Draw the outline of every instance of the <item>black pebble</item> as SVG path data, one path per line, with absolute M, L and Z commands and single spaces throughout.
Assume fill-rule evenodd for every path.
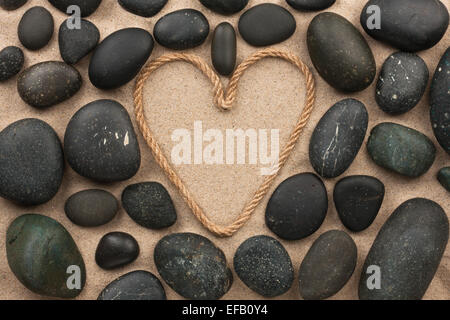
M 223 22 L 216 27 L 213 38 L 211 46 L 211 56 L 213 65 L 219 74 L 226 76 L 230 75 L 234 71 L 236 63 L 236 55 L 237 51 L 236 46 L 236 34 L 234 29 L 232 25 L 227 22 Z
M 50 3 L 55 7 L 64 13 L 68 14 L 71 15 L 75 13 L 73 11 L 67 13 L 67 9 L 71 6 L 74 5 L 79 7 L 81 12 L 80 12 L 82 17 L 86 17 L 90 15 L 97 10 L 102 1 L 103 0 L 49 0 Z
M 131 13 L 144 17 L 151 17 L 155 15 L 161 11 L 166 4 L 167 4 L 168 0 L 118 0 L 119 4 L 126 10 Z
M 337 0 L 286 0 L 289 5 L 293 8 L 297 10 L 304 11 L 318 11 L 323 10 L 332 6 L 336 1 Z
M 137 270 L 128 273 L 121 276 L 110 283 L 102 290 L 97 300 L 128 300 L 132 301 L 139 300 L 166 300 L 166 296 L 165 291 L 160 281 L 156 276 L 149 272 L 141 270 Z
M 278 296 L 288 291 L 292 284 L 294 277 L 294 273 L 292 263 L 288 253 L 279 241 L 271 237 L 262 235 L 252 237 L 244 241 L 238 248 L 234 257 L 234 267 L 235 271 L 239 277 L 249 288 L 263 296 L 268 297 L 273 297 Z
M 20 41 L 24 47 L 30 50 L 37 50 L 42 48 L 47 45 L 52 37 L 54 29 L 54 23 L 53 18 L 50 12 L 46 9 L 42 7 L 38 6 L 37 7 L 33 7 L 26 11 L 19 23 L 18 30 L 18 35 Z
M 68 26 L 68 19 L 61 24 L 59 31 L 59 47 L 61 56 L 64 61 L 69 64 L 75 64 L 93 50 L 97 46 L 100 36 L 98 28 L 92 23 L 84 19 L 80 20 L 80 29 L 70 29 Z
M 265 3 L 253 7 L 249 9 L 241 15 L 238 26 L 240 34 L 245 41 L 251 45 L 256 46 L 267 46 L 282 42 L 286 40 L 292 36 L 296 29 L 296 21 L 292 14 L 287 10 L 279 5 L 269 3 Z
M 134 261 L 138 257 L 140 249 L 138 244 L 134 237 L 129 234 L 122 232 L 111 232 L 102 237 L 96 249 L 95 258 L 96 262 L 101 268 L 109 270 L 124 266 Z
M 0 7 L 4 9 L 9 11 L 18 9 L 19 8 L 25 4 L 28 0 L 0 0 Z
M 364 176 L 349 176 L 342 179 L 336 183 L 333 198 L 338 214 L 343 224 L 350 230 L 356 232 L 364 230 L 370 226 L 376 217 L 382 204 L 384 198 L 385 192 L 384 184 L 376 178 L 369 176 Z
M 224 15 L 231 15 L 240 11 L 248 4 L 249 0 L 200 0 L 201 3 L 206 7 L 211 10 Z
M 43 121 L 36 119 L 24 119 L 13 123 L 0 132 L 0 195 L 3 197 L 23 205 L 36 205 L 45 203 L 51 199 L 57 192 L 62 182 L 64 167 L 64 163 L 63 150 L 59 139 L 53 128 Z
M 210 29 L 209 23 L 206 17 L 199 11 L 192 9 L 184 9 L 172 12 L 164 16 L 158 20 L 154 27 L 153 33 L 155 38 L 158 43 L 165 47 L 176 50 L 183 50 L 193 48 L 199 46 L 204 43 L 209 33 Z
M 276 189 L 269 200 L 266 210 L 265 217 L 266 224 L 270 230 L 280 237 L 287 240 L 296 240 L 304 238 L 314 233 L 322 224 L 325 218 L 328 208 L 328 198 L 325 186 L 317 175 L 310 173 L 303 173 L 292 176 L 281 183 Z
M 4 81 L 9 79 L 19 73 L 23 66 L 24 62 L 24 56 L 23 52 L 20 48 L 13 46 L 9 46 L 0 51 L 0 81 Z
M 445 167 L 441 169 L 440 169 L 437 176 L 438 180 L 443 187 L 448 191 L 450 192 L 450 167 Z

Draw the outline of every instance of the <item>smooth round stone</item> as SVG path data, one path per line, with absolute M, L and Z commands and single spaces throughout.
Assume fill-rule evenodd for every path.
M 101 89 L 112 89 L 117 88 L 131 81 L 138 73 L 151 55 L 154 45 L 153 37 L 150 33 L 143 29 L 137 28 L 125 28 L 117 31 L 111 34 L 100 43 L 94 52 L 91 59 L 89 67 L 89 78 L 93 85 Z
M 405 113 L 415 107 L 422 97 L 426 89 L 429 77 L 429 72 L 426 64 L 419 56 L 413 53 L 398 52 L 389 56 L 384 63 L 380 73 L 376 88 L 376 102 L 383 111 L 389 114 L 396 115 Z
M 18 28 L 18 33 L 19 39 L 24 47 L 30 50 L 37 50 L 42 48 L 47 45 L 52 37 L 54 28 L 54 23 L 53 18 L 50 12 L 46 9 L 37 5 L 36 7 L 33 7 L 26 11 L 19 23 Z
M 59 47 L 61 56 L 64 61 L 69 64 L 75 64 L 88 54 L 95 49 L 99 41 L 100 35 L 98 28 L 92 23 L 84 19 L 80 19 L 80 29 L 69 29 L 68 24 L 69 19 L 66 19 L 61 25 L 59 29 Z
M 449 21 L 449 15 L 445 6 L 441 1 L 435 0 L 398 0 L 394 1 L 388 0 L 370 0 L 363 9 L 360 18 L 361 25 L 368 34 L 375 39 L 391 45 L 403 51 L 414 52 L 427 49 L 432 47 L 439 42 L 444 35 L 447 29 Z M 373 28 L 373 11 L 367 9 L 371 6 L 378 6 L 380 18 L 380 28 Z
M 201 3 L 206 7 L 211 10 L 220 14 L 227 15 L 231 15 L 240 11 L 248 4 L 249 0 L 200 0 Z
M 273 297 L 278 296 L 288 291 L 292 284 L 294 277 L 294 273 L 292 263 L 288 253 L 279 241 L 271 237 L 262 235 L 252 237 L 244 241 L 238 248 L 234 257 L 234 270 L 242 281 L 252 290 L 265 297 Z
M 77 6 L 80 8 L 80 12 L 82 17 L 86 17 L 90 15 L 97 10 L 102 1 L 103 0 L 48 0 L 51 4 L 59 10 L 66 14 L 71 15 L 75 13 L 73 11 L 67 12 L 68 8 L 71 6 Z
M 23 51 L 19 48 L 14 46 L 10 46 L 5 48 L 0 51 L 0 81 L 4 81 L 9 79 L 19 73 L 23 66 L 24 62 L 24 56 Z
M 211 47 L 211 54 L 212 62 L 214 67 L 218 73 L 224 76 L 228 76 L 234 71 L 236 64 L 236 56 L 237 52 L 236 43 L 236 34 L 234 29 L 232 25 L 227 22 L 223 22 L 216 27 L 213 37 Z
M 336 1 L 337 0 L 286 0 L 289 5 L 293 8 L 297 10 L 304 11 L 318 11 L 323 10 L 332 6 Z
M 97 265 L 106 270 L 119 268 L 132 262 L 137 259 L 140 251 L 139 246 L 134 237 L 127 233 L 121 232 L 110 232 L 102 237 L 96 249 L 95 258 Z
M 95 227 L 103 225 L 111 221 L 115 216 L 118 210 L 118 203 L 115 197 L 110 193 L 106 191 L 97 189 L 91 189 L 78 192 L 68 198 L 65 204 L 65 212 L 68 218 L 74 223 L 80 226 L 87 227 Z
M 343 224 L 350 230 L 354 232 L 358 232 L 364 230 L 370 226 L 375 219 L 378 213 L 383 201 L 385 193 L 385 188 L 383 183 L 375 177 L 367 176 L 357 175 L 346 177 L 337 182 L 334 189 L 333 199 L 339 216 Z
M 347 20 L 343 17 L 337 14 L 329 12 L 325 12 L 317 15 L 311 22 L 308 28 L 307 35 L 307 42 L 309 54 L 315 67 L 323 79 L 330 85 L 336 89 L 345 92 L 355 92 L 363 90 L 369 86 L 374 80 L 376 73 L 376 63 L 372 52 L 367 42 L 358 30 Z
M 368 152 L 375 163 L 380 166 L 406 176 L 413 177 L 418 177 L 426 173 L 435 160 L 436 148 L 430 139 L 421 133 L 415 130 L 398 124 L 386 122 L 379 124 L 372 129 L 367 145 Z
M 119 4 L 127 11 L 136 15 L 144 17 L 152 17 L 160 12 L 166 4 L 167 4 L 168 0 L 118 0 Z
M 160 281 L 156 276 L 149 272 L 141 270 L 136 270 L 123 275 L 116 279 L 106 286 L 100 294 L 97 300 L 128 300 L 132 301 L 139 300 L 166 300 L 166 296 L 165 291 Z
M 450 48 L 447 48 L 440 61 L 437 67 L 431 84 L 430 91 L 431 104 L 430 115 L 431 122 L 434 133 L 437 140 L 444 150 L 450 155 L 450 75 Z
M 368 114 L 364 104 L 357 100 L 349 98 L 341 101 L 332 106 L 323 116 L 317 125 L 313 133 L 310 141 L 309 152 L 310 161 L 313 167 L 320 176 L 327 178 L 334 178 L 346 171 L 353 161 L 358 153 L 364 140 L 366 134 L 368 123 Z
M 27 288 L 35 293 L 46 296 L 62 298 L 73 298 L 79 295 L 85 285 L 86 277 L 85 264 L 77 246 L 70 234 L 60 223 L 53 219 L 39 214 L 25 214 L 15 219 L 8 228 L 6 234 L 6 251 L 8 263 L 11 270 L 20 282 Z M 79 281 L 77 284 L 76 277 Z
M 31 66 L 24 70 L 18 77 L 17 86 L 18 92 L 21 98 L 29 105 L 40 109 L 47 108 L 67 100 L 78 92 L 82 85 L 82 78 L 79 72 L 73 67 L 63 62 L 55 61 L 46 61 Z
M 23 205 L 37 205 L 45 203 L 52 199 L 57 192 L 62 182 L 64 167 L 64 159 L 62 147 L 59 139 L 53 128 L 43 121 L 38 119 L 24 119 L 13 123 L 0 132 L 0 195 L 5 198 Z
M 125 108 L 117 102 L 112 100 L 97 100 L 86 105 L 77 111 L 71 119 L 66 129 L 64 140 L 64 148 L 67 160 L 71 167 L 78 173 L 83 176 L 99 182 L 113 182 L 126 180 L 134 176 L 140 167 L 141 160 L 140 151 L 136 135 L 129 115 Z
M 270 230 L 283 239 L 290 240 L 296 240 L 304 238 L 314 233 L 322 224 L 325 218 L 328 208 L 328 198 L 325 186 L 319 177 L 311 173 L 302 173 L 290 177 L 282 182 L 275 190 L 268 202 L 265 214 L 265 218 L 266 224 Z
M 203 300 L 213 300 L 221 298 L 230 289 L 233 279 L 231 270 L 228 268 L 226 258 L 222 250 L 217 247 L 208 239 L 200 235 L 191 233 L 175 233 L 163 237 L 157 244 L 154 250 L 154 260 L 159 273 L 165 282 L 180 295 L 188 299 Z
M 155 25 L 153 32 L 155 39 L 160 45 L 175 50 L 184 50 L 193 48 L 199 46 L 204 43 L 209 33 L 210 27 L 207 18 L 199 11 L 192 9 L 182 9 L 170 13 L 160 18 Z
M 325 299 L 332 296 L 342 289 L 352 275 L 355 269 L 357 261 L 357 248 L 355 243 L 351 237 L 345 232 L 338 230 L 332 230 L 322 234 L 313 244 L 307 253 L 299 269 L 299 286 L 301 296 L 306 300 L 314 300 Z
M 437 176 L 438 180 L 443 187 L 448 191 L 450 192 L 450 167 L 444 167 L 439 171 Z
M 0 0 L 0 7 L 4 9 L 9 11 L 18 9 L 19 8 L 25 4 L 28 0 Z
M 176 222 L 177 216 L 176 211 L 171 198 L 164 186 L 157 182 L 145 182 L 127 186 L 122 193 L 122 204 L 125 210 L 132 219 L 141 226 L 151 229 L 161 229 L 166 228 L 172 225 Z
M 416 198 L 407 201 L 400 205 L 390 216 L 379 232 L 368 254 L 363 267 L 359 287 L 359 296 L 361 300 L 414 300 L 422 298 L 434 276 L 445 250 L 449 235 L 449 223 L 445 212 L 436 202 L 426 199 Z M 377 266 L 379 270 L 379 289 L 372 289 L 374 271 L 367 272 L 369 266 Z
M 284 8 L 278 5 L 270 3 L 265 3 L 263 4 L 257 5 L 249 9 L 241 15 L 238 26 L 240 34 L 245 41 L 251 45 L 256 46 L 268 46 L 282 42 L 286 40 L 292 36 L 296 29 L 296 21 L 292 14 Z

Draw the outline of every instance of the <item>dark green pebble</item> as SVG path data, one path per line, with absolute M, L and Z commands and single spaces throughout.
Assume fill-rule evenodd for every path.
M 224 76 L 228 76 L 234 71 L 236 63 L 236 55 L 237 51 L 236 46 L 236 34 L 234 29 L 232 25 L 227 22 L 223 22 L 216 27 L 213 37 L 211 47 L 211 54 L 212 62 L 214 67 L 218 73 Z
M 438 173 L 438 177 L 437 175 L 438 180 L 445 189 L 450 192 L 450 167 L 443 167 Z

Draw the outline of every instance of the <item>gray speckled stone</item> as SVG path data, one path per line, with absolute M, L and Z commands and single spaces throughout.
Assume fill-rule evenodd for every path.
M 203 300 L 212 300 L 221 298 L 231 287 L 233 278 L 231 270 L 228 268 L 226 259 L 224 253 L 208 239 L 200 235 L 191 233 L 175 233 L 163 237 L 157 244 L 154 250 L 154 260 L 159 273 L 164 281 L 174 290 L 182 296 L 188 299 Z
M 359 288 L 359 297 L 363 300 L 406 300 L 421 299 L 425 293 L 436 272 L 446 247 L 449 235 L 449 223 L 445 211 L 435 202 L 427 199 L 415 198 L 407 201 L 400 205 L 390 216 L 379 232 L 366 258 L 362 271 Z M 367 284 L 373 282 L 369 278 L 374 272 L 367 273 L 367 268 L 374 265 L 378 266 L 381 274 L 380 281 L 380 289 L 369 289 Z
M 297 10 L 304 11 L 318 11 L 323 10 L 332 6 L 336 1 L 337 0 L 286 0 L 289 5 L 293 8 Z
M 450 192 L 450 167 L 445 167 L 441 169 L 440 170 L 437 176 L 438 180 L 443 187 L 448 191 Z
M 209 9 L 218 13 L 226 15 L 230 15 L 236 13 L 240 11 L 248 4 L 249 0 L 200 0 L 200 1 L 203 5 Z
M 30 50 L 37 50 L 46 46 L 52 37 L 54 30 L 54 22 L 51 14 L 46 8 L 39 6 L 31 8 L 25 12 L 18 26 L 18 36 L 20 41 L 24 47 Z
M 118 0 L 119 4 L 126 10 L 131 13 L 144 17 L 152 17 L 159 13 L 163 8 L 167 4 L 168 0 Z
M 0 7 L 4 9 L 9 11 L 18 9 L 19 8 L 25 4 L 28 0 L 0 0 Z
M 51 4 L 59 10 L 66 14 L 67 14 L 67 10 L 71 5 L 75 5 L 79 7 L 81 12 L 81 17 L 86 17 L 90 15 L 97 10 L 97 9 L 100 5 L 102 1 L 103 0 L 48 0 Z M 72 11 L 71 14 L 73 13 Z
M 14 46 L 10 46 L 5 48 L 0 51 L 0 81 L 4 81 L 9 79 L 19 73 L 23 66 L 24 62 L 24 56 L 23 51 L 19 48 Z

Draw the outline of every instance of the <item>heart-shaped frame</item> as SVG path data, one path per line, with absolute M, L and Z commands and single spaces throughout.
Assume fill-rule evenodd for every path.
M 156 161 L 179 192 L 196 217 L 209 231 L 218 236 L 225 237 L 231 236 L 247 222 L 263 198 L 267 193 L 271 185 L 281 169 L 285 164 L 296 144 L 303 129 L 306 125 L 312 112 L 315 99 L 315 83 L 311 71 L 297 56 L 287 52 L 269 48 L 255 53 L 242 62 L 235 70 L 230 80 L 225 94 L 220 78 L 212 68 L 200 58 L 194 55 L 178 53 L 170 54 L 159 57 L 142 68 L 137 78 L 134 93 L 135 113 L 138 127 L 151 150 Z M 198 204 L 179 176 L 172 167 L 160 147 L 155 137 L 149 128 L 144 114 L 143 97 L 143 89 L 146 81 L 155 70 L 167 63 L 178 61 L 183 61 L 191 64 L 203 72 L 213 84 L 214 89 L 214 103 L 220 110 L 230 110 L 236 98 L 238 82 L 247 68 L 260 60 L 269 57 L 283 59 L 293 64 L 304 74 L 306 81 L 306 102 L 293 131 L 279 156 L 278 163 L 274 165 L 272 173 L 266 176 L 263 182 L 258 188 L 253 197 L 236 219 L 230 224 L 226 226 L 220 226 L 211 221 Z

